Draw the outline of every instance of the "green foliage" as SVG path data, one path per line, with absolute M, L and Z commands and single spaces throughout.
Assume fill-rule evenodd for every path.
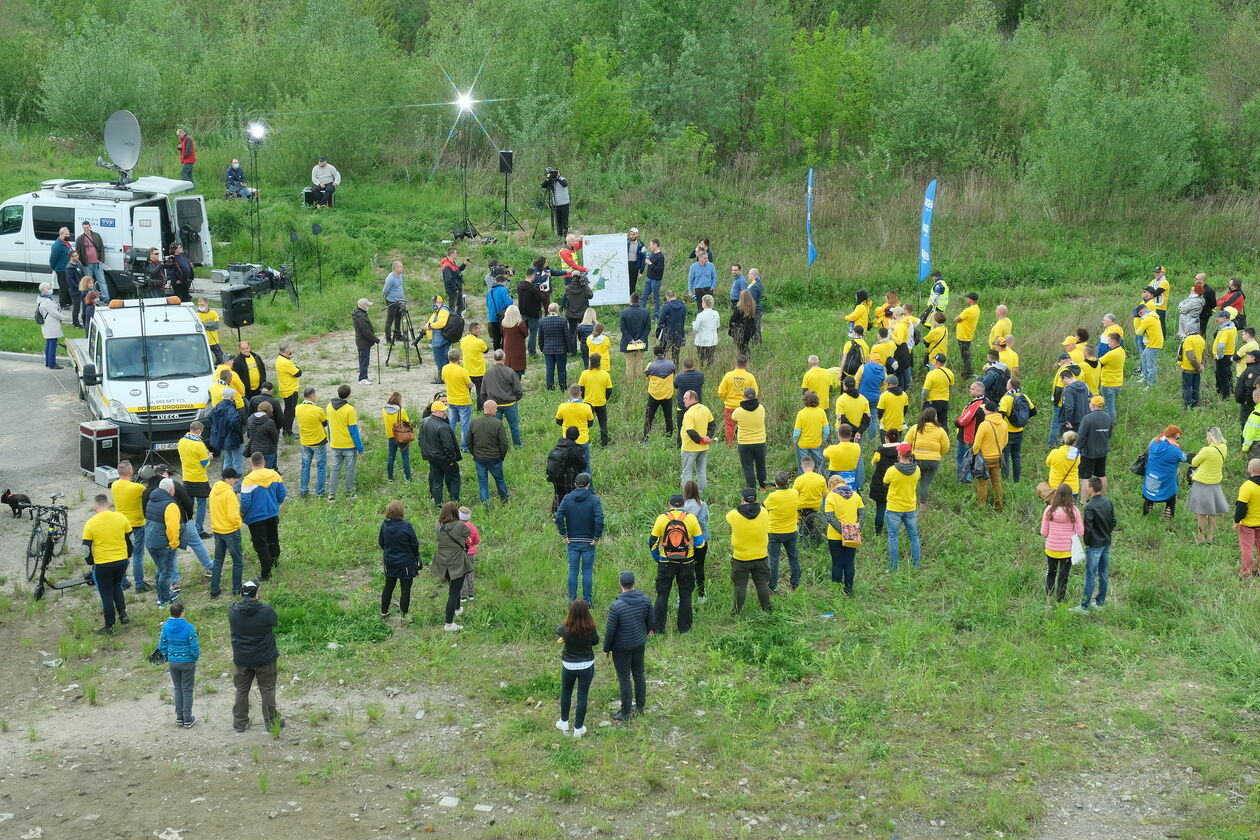
M 328 591 L 298 594 L 279 589 L 268 600 L 278 614 L 277 639 L 282 653 L 293 654 L 325 649 L 330 642 L 343 646 L 382 641 L 390 636 L 390 629 L 355 597 L 347 599 Z
M 714 648 L 734 660 L 758 667 L 764 680 L 773 683 L 795 682 L 816 672 L 821 660 L 819 653 L 802 637 L 800 626 L 777 614 L 770 614 L 714 641 Z
M 648 120 L 647 115 L 633 104 L 631 80 L 613 75 L 618 57 L 583 45 L 577 45 L 575 52 L 571 83 L 573 94 L 569 128 L 583 150 L 592 154 L 609 153 L 624 143 L 631 144 L 645 136 Z

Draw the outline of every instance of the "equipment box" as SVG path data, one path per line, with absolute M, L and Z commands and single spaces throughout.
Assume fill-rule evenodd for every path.
M 113 422 L 103 420 L 81 422 L 80 427 L 80 467 L 89 476 L 95 477 L 97 468 L 103 466 L 117 468 L 119 457 L 119 429 Z

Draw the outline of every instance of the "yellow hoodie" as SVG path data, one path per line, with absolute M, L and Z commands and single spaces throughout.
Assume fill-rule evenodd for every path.
M 243 525 L 240 513 L 239 498 L 231 485 L 226 481 L 220 480 L 214 484 L 210 491 L 209 508 L 212 532 L 218 534 L 229 534 L 239 531 Z

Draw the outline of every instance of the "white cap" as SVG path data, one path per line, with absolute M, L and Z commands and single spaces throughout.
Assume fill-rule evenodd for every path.
M 629 233 L 633 233 L 635 234 L 639 233 L 639 229 L 637 227 L 634 227 L 630 228 Z

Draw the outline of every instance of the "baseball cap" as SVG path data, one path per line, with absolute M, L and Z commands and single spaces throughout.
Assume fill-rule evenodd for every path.
M 1154 271 L 1157 273 L 1164 273 L 1165 269 L 1163 265 L 1159 265 L 1155 267 Z
M 1061 342 L 1062 346 L 1067 346 L 1074 345 L 1078 343 L 1078 339 L 1075 335 L 1071 335 L 1064 338 Z
M 631 571 L 627 570 L 621 572 L 619 576 L 619 582 L 622 587 L 632 587 L 635 582 L 635 574 Z
M 445 412 L 447 409 L 447 405 L 440 401 L 435 400 L 430 407 L 430 412 Z
M 671 507 L 679 508 L 683 505 L 685 500 L 683 494 L 673 494 L 670 499 L 670 503 Z
M 898 455 L 903 456 L 910 455 L 913 450 L 912 444 L 907 443 L 902 443 L 897 446 L 897 451 Z
M 757 498 L 757 491 L 753 488 L 743 488 L 741 491 L 741 498 L 747 502 L 755 501 Z
M 1151 294 L 1153 296 L 1157 296 L 1158 292 L 1155 288 L 1151 286 L 1146 286 L 1148 287 L 1144 287 L 1143 292 Z
M 943 363 L 947 362 L 947 356 L 942 353 L 938 353 L 933 357 L 935 361 Z
M 224 479 L 239 478 L 240 476 L 239 472 L 233 468 L 229 467 L 222 470 L 221 477 Z
M 318 157 L 318 161 L 321 162 L 326 162 L 327 160 L 326 156 L 322 155 Z
M 1068 365 L 1064 368 L 1064 372 L 1069 374 L 1074 377 L 1080 376 L 1081 370 L 1080 366 L 1074 363 Z
M 358 306 L 361 308 L 365 306 L 370 306 L 371 304 L 370 299 L 364 298 L 360 298 L 358 301 Z
M 639 229 L 637 227 L 633 227 L 629 229 L 629 233 L 635 233 L 635 234 L 639 233 Z
M 1003 347 L 1007 346 L 1007 341 L 1006 337 L 998 337 L 996 341 L 996 346 Z
M 259 587 L 257 582 L 251 580 L 244 583 L 241 588 L 241 594 L 245 597 L 255 597 Z
M 1104 398 L 1100 395 L 1096 395 L 1091 398 L 1090 403 L 1092 407 L 1097 408 L 1104 406 L 1105 402 Z

